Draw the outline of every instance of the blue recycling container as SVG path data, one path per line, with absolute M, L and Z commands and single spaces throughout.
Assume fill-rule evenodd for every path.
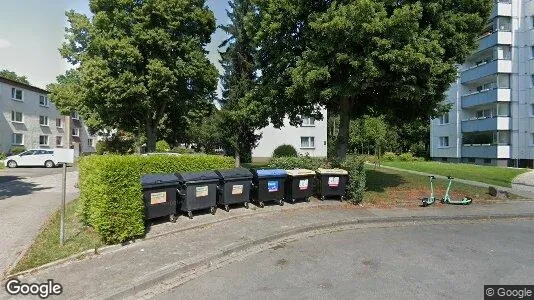
M 282 169 L 251 169 L 253 176 L 253 185 L 252 198 L 254 202 L 258 203 L 260 207 L 264 207 L 264 202 L 276 202 L 280 205 L 284 205 L 284 198 L 285 192 L 284 187 L 284 183 L 288 173 Z

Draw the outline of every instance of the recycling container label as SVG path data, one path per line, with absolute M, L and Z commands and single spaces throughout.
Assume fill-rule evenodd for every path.
M 156 193 L 151 193 L 150 200 L 152 205 L 164 203 L 167 201 L 167 193 L 165 192 L 160 192 Z
M 339 185 L 339 177 L 329 177 L 328 182 L 328 186 L 331 187 L 338 187 Z
M 196 187 L 196 197 L 204 197 L 208 196 L 209 192 L 208 186 L 199 186 L 201 187 Z
M 277 192 L 278 190 L 278 181 L 268 181 L 268 192 Z
M 299 189 L 302 190 L 307 190 L 308 188 L 308 179 L 304 179 L 299 181 Z
M 239 195 L 243 193 L 243 185 L 233 185 L 232 190 L 232 195 Z

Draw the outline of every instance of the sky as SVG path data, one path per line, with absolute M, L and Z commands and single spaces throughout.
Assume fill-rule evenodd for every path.
M 65 72 L 69 67 L 68 63 L 60 56 L 58 49 L 63 42 L 65 28 L 67 24 L 65 12 L 71 9 L 89 15 L 88 0 L 0 0 L 0 69 L 7 69 L 21 75 L 26 76 L 32 85 L 43 88 L 48 84 L 54 82 L 57 76 Z M 207 0 L 206 3 L 214 12 L 218 25 L 227 23 L 228 19 L 225 11 L 228 6 L 228 0 Z M 220 70 L 219 57 L 217 47 L 225 38 L 225 34 L 218 28 L 212 36 L 212 42 L 206 47 L 209 52 L 209 58 Z

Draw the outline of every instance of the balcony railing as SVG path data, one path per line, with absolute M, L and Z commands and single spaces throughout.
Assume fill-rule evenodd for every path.
M 461 103 L 463 108 L 473 107 L 480 105 L 493 103 L 498 102 L 511 102 L 511 90 L 507 89 L 493 88 L 494 89 L 489 89 L 464 95 L 460 98 L 462 99 Z
M 503 31 L 491 31 L 486 34 L 480 37 L 478 50 L 479 52 L 494 46 L 499 45 L 511 45 L 512 41 L 512 33 L 508 31 L 509 32 Z
M 485 158 L 510 158 L 510 145 L 485 145 L 463 145 L 462 148 L 462 154 L 461 152 L 462 157 Z
M 478 65 L 462 71 L 461 76 L 461 82 L 464 83 L 472 81 L 478 79 L 483 78 L 487 76 L 492 75 L 499 73 L 512 73 L 512 65 L 511 60 L 497 59 L 498 60 L 493 60 L 489 62 Z
M 510 130 L 511 126 L 511 117 L 488 117 L 486 118 L 470 119 L 462 121 L 462 132 L 478 132 L 487 131 L 506 130 Z
M 506 16 L 511 17 L 512 15 L 512 8 L 511 1 L 498 1 L 500 2 L 494 4 L 490 15 L 490 19 L 492 19 L 498 16 Z

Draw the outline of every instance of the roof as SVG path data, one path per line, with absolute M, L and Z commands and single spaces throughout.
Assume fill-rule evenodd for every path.
M 46 90 L 30 85 L 22 83 L 0 76 L 0 82 L 14 86 L 15 86 L 29 90 L 39 93 L 47 94 L 50 93 Z

